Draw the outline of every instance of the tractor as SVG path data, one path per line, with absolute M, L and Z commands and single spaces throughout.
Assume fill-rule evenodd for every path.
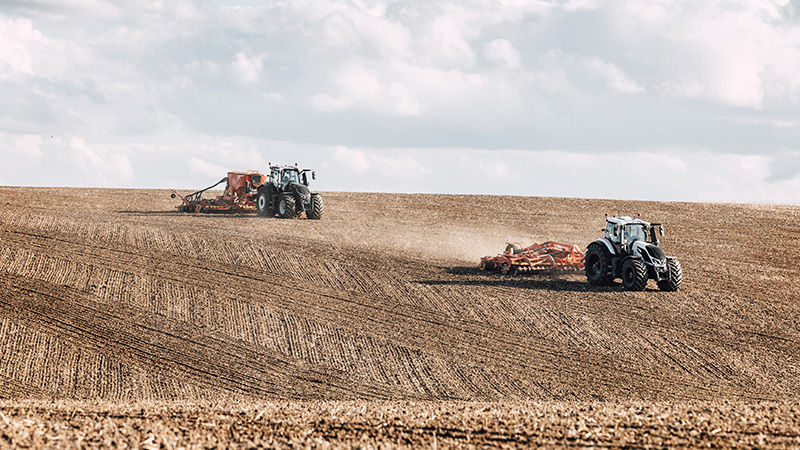
M 649 278 L 655 280 L 662 291 L 677 291 L 682 283 L 682 267 L 675 257 L 667 257 L 659 245 L 659 235 L 664 236 L 664 227 L 660 224 L 646 222 L 640 219 L 627 216 L 611 217 L 606 216 L 605 236 L 588 245 L 584 263 L 587 280 L 594 285 L 611 285 L 616 278 L 621 278 L 625 291 L 643 291 Z
M 267 181 L 258 187 L 256 199 L 257 211 L 259 215 L 272 217 L 276 214 L 283 218 L 293 218 L 304 212 L 309 219 L 321 219 L 323 211 L 323 201 L 320 194 L 311 192 L 309 188 L 310 183 L 309 176 L 316 180 L 316 173 L 311 169 L 301 169 L 296 166 L 288 166 L 270 165 L 270 171 Z

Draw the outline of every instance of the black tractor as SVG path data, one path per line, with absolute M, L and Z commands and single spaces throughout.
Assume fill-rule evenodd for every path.
M 283 218 L 293 218 L 305 212 L 307 218 L 316 220 L 321 219 L 323 211 L 323 204 L 322 197 L 317 193 L 312 193 L 309 188 L 310 182 L 309 177 L 316 180 L 316 173 L 311 169 L 301 169 L 296 166 L 282 166 L 270 165 L 270 171 L 267 181 L 259 187 L 256 202 L 258 214 L 262 216 L 272 217 L 276 214 Z
M 664 225 L 649 223 L 633 217 L 621 216 L 619 217 L 606 217 L 605 236 L 589 244 L 584 261 L 586 277 L 592 285 L 611 285 L 616 278 L 621 278 L 625 289 L 631 291 L 640 291 L 645 289 L 648 279 L 654 279 L 661 290 L 668 291 L 677 291 L 682 281 L 682 267 L 675 257 L 667 257 L 659 245 L 658 235 L 664 236 Z

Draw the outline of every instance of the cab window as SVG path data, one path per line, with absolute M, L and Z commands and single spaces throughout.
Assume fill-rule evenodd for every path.
M 613 242 L 619 242 L 619 239 L 618 228 L 615 224 L 611 223 L 607 223 L 606 228 L 605 234 L 606 238 L 612 241 Z
M 293 183 L 297 183 L 299 180 L 297 171 L 291 170 L 287 170 L 283 172 L 283 183 L 286 184 Z

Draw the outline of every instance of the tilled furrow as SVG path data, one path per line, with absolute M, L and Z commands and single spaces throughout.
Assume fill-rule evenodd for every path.
M 521 377 L 526 373 L 543 373 L 547 376 L 559 378 L 566 376 L 592 379 L 594 383 L 603 385 L 613 391 L 622 384 L 641 383 L 642 388 L 657 391 L 662 389 L 653 383 L 654 374 L 644 372 L 631 361 L 628 369 L 618 357 L 613 361 L 587 351 L 556 349 L 543 342 L 465 323 L 422 310 L 407 311 L 406 305 L 388 305 L 379 298 L 359 297 L 351 293 L 329 290 L 231 266 L 217 267 L 207 262 L 164 256 L 154 253 L 142 255 L 123 249 L 106 248 L 88 243 L 77 243 L 61 238 L 48 238 L 28 233 L 28 239 L 50 241 L 49 250 L 53 250 L 53 241 L 71 255 L 76 255 L 122 269 L 138 267 L 155 276 L 180 282 L 187 282 L 223 295 L 227 292 L 252 292 L 243 296 L 262 302 L 264 297 L 253 293 L 264 292 L 271 303 L 276 303 L 298 314 L 312 314 L 315 319 L 355 328 L 370 333 L 378 332 L 383 337 L 400 340 L 428 351 L 432 350 L 451 358 L 467 358 L 477 362 L 496 361 L 511 374 Z M 700 384 L 690 378 L 662 372 L 655 375 L 657 379 L 675 384 L 694 387 L 710 396 L 726 392 L 736 395 L 746 395 L 746 391 L 732 390 L 723 383 L 715 385 Z M 221 289 L 217 279 L 226 279 L 225 289 Z
M 0 304 L 7 315 L 11 313 L 32 322 L 71 336 L 77 341 L 117 353 L 121 357 L 155 367 L 162 371 L 182 373 L 198 383 L 205 383 L 244 393 L 275 397 L 315 397 L 329 393 L 341 398 L 354 397 L 363 398 L 388 397 L 386 386 L 374 386 L 328 370 L 318 370 L 301 361 L 293 361 L 282 355 L 271 354 L 262 349 L 256 350 L 206 336 L 192 335 L 189 330 L 176 329 L 172 324 L 163 321 L 150 324 L 153 320 L 135 312 L 96 303 L 78 291 L 0 272 L 0 277 L 5 283 L 5 293 L 0 300 Z

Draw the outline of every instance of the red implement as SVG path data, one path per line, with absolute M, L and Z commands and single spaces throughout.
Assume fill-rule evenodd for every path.
M 179 211 L 204 213 L 209 212 L 236 213 L 253 212 L 257 210 L 255 201 L 258 191 L 258 187 L 266 181 L 266 177 L 257 171 L 250 171 L 246 172 L 228 172 L 227 177 L 222 179 L 213 186 L 183 196 L 172 190 L 171 198 L 179 197 L 183 203 L 178 207 Z M 202 198 L 203 193 L 223 183 L 227 183 L 223 194 L 215 198 Z
M 509 243 L 503 253 L 494 257 L 488 256 L 481 259 L 479 268 L 489 271 L 498 271 L 505 274 L 523 273 L 546 270 L 584 270 L 583 260 L 585 256 L 576 245 L 565 244 L 551 241 L 540 244 L 534 244 L 523 249 L 519 243 Z

